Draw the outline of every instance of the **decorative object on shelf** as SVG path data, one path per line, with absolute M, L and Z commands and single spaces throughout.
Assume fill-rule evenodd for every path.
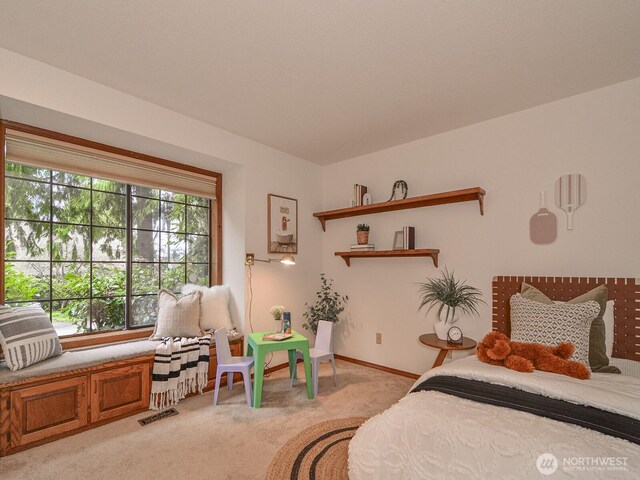
M 388 201 L 392 201 L 406 199 L 408 192 L 408 187 L 406 181 L 402 180 L 398 180 L 394 182 L 391 196 Z
M 403 249 L 407 250 L 411 250 L 415 249 L 415 228 L 411 226 L 404 226 L 403 229 Z
M 297 210 L 297 200 L 291 198 L 268 194 L 268 253 L 281 253 L 298 254 Z
M 466 281 L 461 282 L 455 279 L 453 272 L 449 273 L 446 269 L 441 272 L 442 278 L 427 278 L 426 282 L 419 283 L 419 294 L 422 299 L 418 310 L 428 306 L 427 313 L 435 306 L 439 304 L 438 313 L 438 321 L 434 325 L 434 330 L 439 339 L 446 340 L 448 329 L 459 319 L 459 311 L 469 314 L 479 314 L 477 307 L 480 303 L 485 303 L 481 298 L 482 292 L 476 288 L 466 284 Z
M 357 225 L 357 241 L 358 245 L 363 245 L 368 244 L 369 233 L 370 229 L 369 225 L 363 223 Z
M 283 333 L 287 334 L 291 334 L 291 328 L 292 330 L 291 323 L 291 313 L 287 311 L 288 312 L 283 312 Z
M 350 248 L 351 251 L 374 251 L 375 249 L 375 244 L 370 244 L 366 243 L 368 244 L 352 244 Z
M 367 206 L 365 205 L 370 205 L 374 202 L 370 193 L 365 193 L 362 198 L 362 205 Z
M 555 241 L 557 237 L 557 219 L 556 215 L 549 211 L 546 206 L 546 195 L 544 191 L 540 192 L 540 203 L 539 210 L 530 218 L 530 239 L 535 244 L 549 244 Z
M 306 310 L 303 315 L 306 322 L 302 324 L 305 329 L 311 329 L 315 336 L 317 331 L 318 323 L 321 319 L 335 323 L 339 322 L 339 314 L 343 312 L 348 301 L 348 295 L 342 296 L 332 289 L 333 280 L 327 280 L 324 273 L 320 273 L 321 283 L 321 287 L 317 294 L 317 299 L 315 304 L 311 306 L 305 303 Z
M 358 207 L 363 205 L 363 198 L 366 193 L 367 195 L 367 187 L 363 185 L 358 184 L 354 184 L 354 206 Z
M 275 305 L 270 308 L 269 312 L 273 316 L 274 320 L 274 332 L 279 333 L 283 331 L 283 327 L 282 323 L 283 315 L 286 309 L 286 307 L 282 305 Z
M 402 231 L 397 231 L 394 233 L 393 250 L 403 250 L 404 248 L 404 232 Z
M 558 207 L 566 212 L 567 216 L 567 230 L 573 230 L 573 213 L 586 202 L 586 179 L 580 174 L 569 174 L 561 177 L 556 181 L 555 188 L 555 202 Z
M 455 345 L 462 345 L 463 341 L 463 333 L 461 329 L 457 326 L 451 326 L 447 332 L 447 343 Z
M 319 212 L 313 214 L 320 222 L 324 231 L 326 231 L 326 221 L 331 220 L 387 212 L 426 207 L 430 206 L 464 202 L 477 201 L 479 205 L 481 215 L 484 215 L 484 202 L 485 190 L 479 187 L 475 187 L 464 189 L 444 192 L 416 197 L 408 198 L 394 202 L 382 202 L 364 206 L 338 209 Z

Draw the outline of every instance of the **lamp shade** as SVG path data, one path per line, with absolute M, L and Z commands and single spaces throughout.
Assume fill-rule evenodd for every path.
M 296 264 L 295 260 L 293 256 L 289 254 L 287 254 L 283 256 L 280 261 L 282 264 L 289 265 L 294 265 Z

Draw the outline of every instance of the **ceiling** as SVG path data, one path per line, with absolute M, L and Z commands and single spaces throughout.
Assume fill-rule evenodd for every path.
M 183 0 L 0 0 L 0 46 L 319 164 L 347 159 L 640 76 L 640 1 L 558 0 L 435 0 L 286 0 L 244 0 L 233 1 Z

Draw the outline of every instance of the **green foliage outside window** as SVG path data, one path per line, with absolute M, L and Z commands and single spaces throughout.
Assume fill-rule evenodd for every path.
M 79 333 L 148 325 L 155 323 L 157 291 L 161 286 L 176 291 L 187 281 L 208 285 L 209 239 L 209 203 L 207 199 L 144 187 L 134 186 L 7 162 L 5 190 L 5 299 L 8 304 L 39 302 L 51 313 L 52 321 L 74 325 Z M 127 258 L 131 255 L 131 282 L 130 311 L 126 320 L 127 278 Z M 128 229 L 126 213 L 129 202 L 132 228 Z M 130 235 L 132 251 L 127 247 Z

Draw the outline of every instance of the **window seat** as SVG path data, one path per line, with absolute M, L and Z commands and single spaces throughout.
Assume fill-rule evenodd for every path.
M 140 339 L 107 345 L 86 347 L 66 351 L 61 355 L 14 372 L 9 370 L 4 362 L 0 362 L 0 457 L 30 448 L 34 446 L 105 424 L 124 417 L 148 410 L 155 349 L 160 342 L 146 339 Z M 211 345 L 207 392 L 215 387 L 216 359 L 215 345 Z M 243 355 L 243 335 L 229 336 L 232 356 Z M 226 384 L 227 376 L 220 383 Z M 242 380 L 239 376 L 234 381 Z
M 7 368 L 5 361 L 0 361 L 0 386 L 36 377 L 45 376 L 92 367 L 111 362 L 115 362 L 148 355 L 153 355 L 160 342 L 144 339 L 97 346 L 87 347 L 64 351 L 62 355 L 48 359 L 20 370 L 12 371 Z M 229 337 L 230 342 L 243 337 L 240 333 Z
M 20 370 L 14 371 L 9 370 L 4 361 L 0 362 L 0 385 L 16 382 L 25 379 L 49 375 L 81 369 L 142 356 L 154 354 L 156 348 L 160 341 L 142 340 L 135 340 L 126 342 L 64 351 L 62 355 L 45 360 Z

